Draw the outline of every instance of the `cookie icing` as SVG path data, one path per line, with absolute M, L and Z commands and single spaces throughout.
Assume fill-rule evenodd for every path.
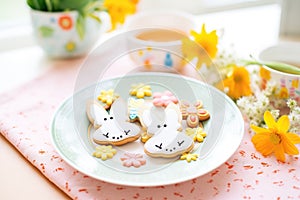
M 95 132 L 93 132 L 92 137 L 93 141 L 98 144 L 105 144 L 122 145 L 128 142 L 134 141 L 139 138 L 141 129 L 140 127 L 132 123 L 127 122 L 126 108 L 126 104 L 123 100 L 119 98 L 113 103 L 109 113 L 105 109 L 104 107 L 99 104 L 95 102 L 89 104 L 87 108 L 87 113 L 91 122 L 93 123 L 95 128 L 97 128 Z
M 135 96 L 140 99 L 140 98 L 149 97 L 152 95 L 151 87 L 150 85 L 146 85 L 142 83 L 134 85 L 131 86 L 131 90 L 129 92 L 131 96 Z
M 144 99 L 139 99 L 129 98 L 128 101 L 128 113 L 130 121 L 135 121 L 139 119 L 139 111 L 143 105 L 144 105 L 145 101 Z
M 183 153 L 191 151 L 193 149 L 194 143 L 193 139 L 188 136 L 184 133 L 179 131 L 181 119 L 181 114 L 179 109 L 174 103 L 170 103 L 165 110 L 165 117 L 164 121 L 157 124 L 158 129 L 149 140 L 145 143 L 144 148 L 146 154 L 153 157 L 174 157 L 182 154 Z
M 166 107 L 171 103 L 177 104 L 179 102 L 177 98 L 175 97 L 173 93 L 169 91 L 166 91 L 162 93 L 157 92 L 153 94 L 153 104 L 156 106 L 161 107 L 159 106 L 163 107 Z
M 103 90 L 101 91 L 99 96 L 97 97 L 99 101 L 102 101 L 100 102 L 105 103 L 104 107 L 105 109 L 109 109 L 113 102 L 118 98 L 119 98 L 119 95 L 115 93 L 113 89 L 108 89 L 110 90 Z
M 141 166 L 146 164 L 146 158 L 145 160 L 142 154 L 138 154 L 132 153 L 126 152 L 128 153 L 124 153 L 123 157 L 122 157 L 119 159 L 123 162 L 123 166 L 127 167 L 131 167 L 132 166 L 136 168 L 140 167 Z
M 188 127 L 195 128 L 199 126 L 199 122 L 202 121 L 208 120 L 210 117 L 210 115 L 208 111 L 202 108 L 203 106 L 203 105 L 202 101 L 199 100 L 192 104 L 186 101 L 182 101 L 180 106 L 181 108 L 182 115 L 183 119 L 186 119 L 186 124 L 187 122 Z

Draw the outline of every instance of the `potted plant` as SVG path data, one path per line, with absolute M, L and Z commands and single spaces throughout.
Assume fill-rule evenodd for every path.
M 85 54 L 91 49 L 98 39 L 99 37 L 107 28 L 108 21 L 111 21 L 111 30 L 116 28 L 117 24 L 124 22 L 126 16 L 135 12 L 137 1 L 135 0 L 27 0 L 27 4 L 31 9 L 31 14 L 33 29 L 33 31 L 39 45 L 41 46 L 48 56 L 57 58 L 66 58 L 73 57 Z

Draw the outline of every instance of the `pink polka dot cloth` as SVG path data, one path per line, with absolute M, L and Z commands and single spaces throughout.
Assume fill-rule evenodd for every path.
M 170 200 L 179 199 L 189 200 L 196 199 L 295 199 L 300 198 L 300 162 L 297 156 L 288 158 L 286 163 L 277 162 L 275 157 L 263 157 L 255 150 L 251 142 L 251 134 L 246 132 L 239 148 L 229 160 L 216 169 L 205 175 L 188 181 L 172 185 L 152 187 L 131 187 L 111 184 L 98 180 L 96 180 L 78 171 L 67 164 L 58 154 L 52 146 L 49 129 L 50 121 L 53 114 L 59 105 L 64 99 L 72 94 L 73 90 L 74 81 L 76 77 L 77 67 L 66 66 L 66 67 L 52 69 L 47 74 L 35 79 L 15 90 L 11 91 L 0 96 L 0 131 L 20 152 L 27 159 L 58 187 L 73 199 L 139 199 L 143 200 L 158 199 Z

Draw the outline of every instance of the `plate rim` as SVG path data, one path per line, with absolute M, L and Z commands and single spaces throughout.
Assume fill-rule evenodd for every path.
M 95 175 L 81 168 L 63 153 L 59 148 L 55 140 L 53 128 L 54 130 L 55 120 L 61 109 L 63 107 L 69 102 L 72 98 L 74 94 L 82 92 L 90 87 L 94 86 L 102 82 L 115 80 L 125 77 L 121 75 L 116 76 L 108 77 L 97 82 L 89 85 L 75 92 L 71 95 L 65 98 L 62 102 L 56 109 L 51 119 L 49 129 L 51 137 L 51 141 L 54 148 L 57 154 L 69 165 L 73 168 L 88 176 L 97 180 L 102 181 L 113 184 L 124 185 L 122 186 L 143 187 L 152 187 L 164 185 L 164 186 L 169 185 L 180 183 L 194 179 L 205 175 L 219 167 L 225 163 L 229 159 L 230 159 L 240 146 L 245 133 L 245 129 L 244 124 L 245 122 L 240 111 L 235 103 L 225 94 L 213 86 L 201 81 L 194 78 L 188 77 L 184 75 L 174 74 L 162 72 L 139 72 L 134 74 L 126 75 L 126 77 L 135 76 L 133 77 L 140 76 L 155 76 L 155 75 L 181 78 L 195 83 L 204 85 L 210 89 L 211 89 L 218 93 L 225 98 L 226 101 L 230 102 L 230 104 L 237 112 L 235 113 L 239 115 L 240 122 L 242 122 L 241 127 L 241 133 L 239 134 L 238 143 L 234 149 L 232 149 L 232 153 L 229 155 L 221 162 L 215 167 L 209 170 L 202 174 L 187 176 L 186 175 L 180 178 L 177 177 L 175 180 L 162 181 L 158 183 L 156 182 L 152 183 L 150 182 L 146 184 L 137 182 L 118 180 L 102 177 L 100 179 L 99 175 Z

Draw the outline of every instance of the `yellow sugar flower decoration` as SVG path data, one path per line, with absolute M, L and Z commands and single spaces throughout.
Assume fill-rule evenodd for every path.
M 115 93 L 113 89 L 108 89 L 110 90 L 103 90 L 101 91 L 99 97 L 98 95 L 98 100 L 104 103 L 106 103 L 105 108 L 106 109 L 108 109 L 111 105 L 119 96 L 119 95 Z
M 195 58 L 197 58 L 196 69 L 198 69 L 199 70 L 204 63 L 208 66 L 212 63 L 211 59 L 215 58 L 217 53 L 218 37 L 215 30 L 209 33 L 207 33 L 205 28 L 205 24 L 203 24 L 202 29 L 200 33 L 198 33 L 193 30 L 191 32 L 192 37 L 193 36 L 194 40 L 192 40 L 187 37 L 183 38 L 182 41 L 182 52 L 184 57 L 187 61 L 191 61 Z
M 193 139 L 195 140 L 193 141 L 202 142 L 203 142 L 205 137 L 207 136 L 206 132 L 204 132 L 203 128 L 199 127 L 198 129 L 197 127 L 196 134 Z
M 241 67 L 235 66 L 234 65 L 232 74 L 231 74 L 224 80 L 223 81 L 223 86 L 221 86 L 223 90 L 227 90 L 227 95 L 233 99 L 237 99 L 243 96 L 248 96 L 252 94 L 252 91 L 250 87 L 250 78 L 249 73 L 245 67 Z
M 193 138 L 196 132 L 196 128 L 186 128 L 185 132 L 187 136 L 189 136 Z
M 138 98 L 144 98 L 145 96 L 149 96 L 148 97 L 152 95 L 151 86 L 149 85 L 145 85 L 141 83 L 136 85 L 131 86 L 130 95 L 135 96 Z
M 115 148 L 114 150 L 111 145 L 106 146 L 104 145 L 100 145 L 98 146 L 97 146 L 94 153 L 93 154 L 94 157 L 101 158 L 102 160 L 106 160 L 113 157 L 117 152 Z
M 255 147 L 257 151 L 259 151 L 262 155 L 267 156 L 274 152 L 277 159 L 282 162 L 285 162 L 285 153 L 289 155 L 298 155 L 299 151 L 295 145 L 296 144 L 300 143 L 300 138 L 297 134 L 288 132 L 290 126 L 290 122 L 288 116 L 284 115 L 279 118 L 277 123 L 269 111 L 264 112 L 264 120 L 268 128 L 263 128 L 251 125 L 252 130 L 256 133 L 251 140 Z
M 197 160 L 198 156 L 198 154 L 185 153 L 179 158 L 182 160 L 187 160 L 187 162 L 191 162 L 192 160 L 195 161 Z
M 203 24 L 202 27 L 202 29 L 200 33 L 198 33 L 193 30 L 191 31 L 191 35 L 193 36 L 196 43 L 197 43 L 205 49 L 210 58 L 215 58 L 217 53 L 218 37 L 216 33 L 216 30 L 214 30 L 209 33 L 207 32 L 205 28 L 205 24 Z
M 205 137 L 207 136 L 207 135 L 203 128 L 202 127 L 198 127 L 196 128 L 186 128 L 186 135 L 187 135 L 193 138 L 193 140 L 199 142 L 203 142 Z
M 119 23 L 123 24 L 125 20 L 126 16 L 132 14 L 136 12 L 136 4 L 138 4 L 138 0 L 105 0 L 104 2 L 104 6 L 107 10 L 110 16 L 111 20 L 112 28 L 111 27 L 112 30 L 116 28 Z

